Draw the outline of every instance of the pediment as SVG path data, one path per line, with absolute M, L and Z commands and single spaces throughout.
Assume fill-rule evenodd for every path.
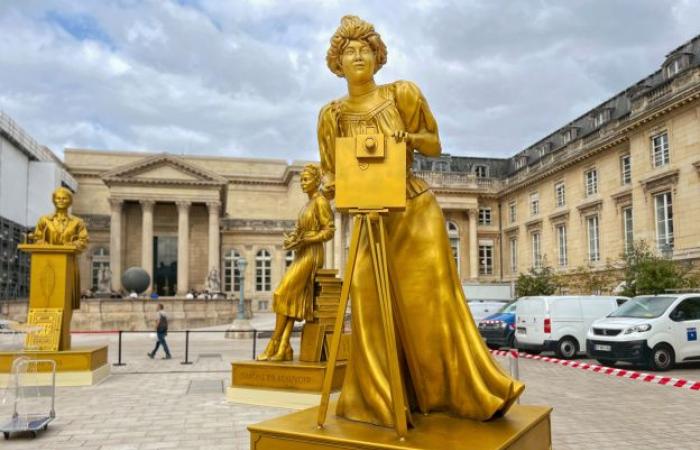
M 221 176 L 174 155 L 166 154 L 160 154 L 141 159 L 125 165 L 120 166 L 102 175 L 103 181 L 107 184 L 183 184 L 206 185 L 226 185 L 226 180 Z

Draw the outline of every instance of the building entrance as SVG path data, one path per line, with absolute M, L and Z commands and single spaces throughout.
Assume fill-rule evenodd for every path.
M 153 269 L 154 279 L 153 290 L 161 296 L 171 296 L 175 295 L 177 287 L 177 236 L 155 236 L 153 243 L 154 265 Z

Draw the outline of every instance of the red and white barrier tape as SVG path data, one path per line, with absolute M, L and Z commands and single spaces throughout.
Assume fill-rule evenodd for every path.
M 603 374 L 622 378 L 663 385 L 687 389 L 695 391 L 700 391 L 700 381 L 694 381 L 676 378 L 655 375 L 629 370 L 608 367 L 571 360 L 564 360 L 556 358 L 538 355 L 534 355 L 522 352 L 520 353 L 516 350 L 491 350 L 491 353 L 496 356 L 508 356 L 512 358 L 521 358 L 544 361 L 560 365 Z

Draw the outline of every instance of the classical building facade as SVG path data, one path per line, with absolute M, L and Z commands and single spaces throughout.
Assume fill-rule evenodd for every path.
M 700 225 L 694 218 L 700 215 L 700 57 L 700 36 L 669 53 L 659 70 L 507 159 L 443 156 L 439 158 L 416 157 L 413 171 L 431 184 L 446 217 L 446 227 L 463 283 L 512 282 L 520 272 L 546 264 L 566 275 L 581 267 L 600 272 L 616 264 L 635 241 L 643 240 L 669 258 L 697 263 L 700 259 Z M 220 274 L 222 291 L 237 297 L 241 278 L 235 262 L 242 257 L 248 262 L 245 278 L 246 298 L 252 298 L 254 309 L 270 309 L 273 291 L 294 256 L 282 248 L 282 233 L 293 228 L 296 216 L 306 200 L 297 184 L 304 163 L 275 160 L 65 149 L 65 166 L 78 185 L 73 212 L 87 220 L 91 237 L 90 248 L 81 256 L 83 289 L 95 288 L 100 267 L 111 268 L 113 290 L 121 291 L 120 275 L 129 267 L 142 267 L 152 275 L 151 289 L 162 295 L 183 295 L 191 290 L 204 291 L 208 274 L 215 268 Z M 326 266 L 343 269 L 349 245 L 349 218 L 336 212 L 336 235 L 326 248 Z

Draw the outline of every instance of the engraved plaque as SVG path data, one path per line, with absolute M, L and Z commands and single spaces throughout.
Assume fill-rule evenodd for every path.
M 61 328 L 63 312 L 62 308 L 33 308 L 29 310 L 27 322 L 30 325 L 39 328 L 28 332 L 25 342 L 25 350 L 34 351 L 57 351 L 61 334 Z

